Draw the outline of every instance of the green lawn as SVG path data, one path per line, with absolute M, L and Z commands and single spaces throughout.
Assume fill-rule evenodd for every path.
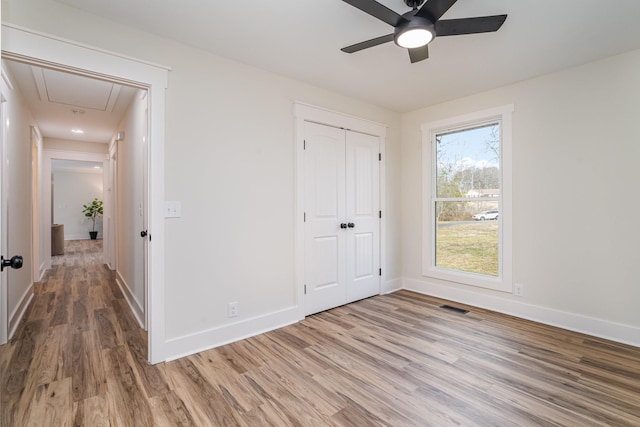
M 454 223 L 442 222 L 438 225 L 436 240 L 436 266 L 441 267 L 493 276 L 498 276 L 498 244 L 499 240 L 498 221 L 484 221 L 471 223 Z

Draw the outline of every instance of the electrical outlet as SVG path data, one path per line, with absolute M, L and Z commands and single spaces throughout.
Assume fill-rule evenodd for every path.
M 516 283 L 514 286 L 513 293 L 513 294 L 517 296 L 522 297 L 524 293 L 524 286 L 525 285 Z
M 228 305 L 228 316 L 229 318 L 238 316 L 239 312 L 238 302 L 230 302 Z

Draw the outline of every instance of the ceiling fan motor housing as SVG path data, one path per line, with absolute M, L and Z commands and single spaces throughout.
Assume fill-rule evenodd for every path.
M 424 1 L 425 0 L 404 0 L 405 4 L 413 9 L 417 9 L 420 5 L 421 6 Z

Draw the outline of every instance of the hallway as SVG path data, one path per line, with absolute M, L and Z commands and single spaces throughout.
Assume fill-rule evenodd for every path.
M 7 345 L 0 347 L 1 399 L 1 426 L 43 425 L 71 425 L 72 419 L 75 425 L 109 425 L 109 413 L 125 423 L 147 412 L 147 419 L 152 418 L 144 395 L 156 395 L 167 389 L 166 383 L 159 377 L 158 370 L 148 365 L 146 355 L 147 349 L 146 332 L 138 326 L 115 282 L 114 275 L 102 262 L 102 240 L 65 241 L 65 255 L 53 257 L 53 267 L 47 273 L 44 280 L 34 285 L 34 298 L 25 317 L 14 337 Z M 107 389 L 118 390 L 119 394 L 107 393 Z

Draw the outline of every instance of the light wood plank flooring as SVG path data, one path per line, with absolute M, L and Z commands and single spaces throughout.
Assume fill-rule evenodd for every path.
M 405 291 L 372 298 L 309 317 L 297 324 L 168 363 L 149 366 L 146 362 L 146 334 L 138 328 L 110 272 L 100 263 L 101 241 L 68 242 L 65 256 L 56 257 L 54 268 L 35 289 L 35 298 L 13 341 L 0 347 L 0 426 L 458 426 L 640 426 L 640 349 L 468 307 L 469 314 L 460 314 L 439 308 L 443 301 Z

